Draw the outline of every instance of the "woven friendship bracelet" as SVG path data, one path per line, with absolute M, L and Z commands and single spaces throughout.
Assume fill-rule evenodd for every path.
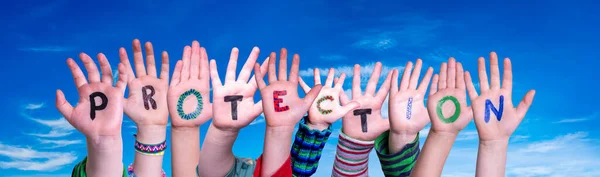
M 167 147 L 166 142 L 166 140 L 161 143 L 157 144 L 145 144 L 140 142 L 136 140 L 134 147 L 135 151 L 141 153 L 145 155 L 163 155 Z M 135 133 L 134 136 L 135 137 L 136 137 Z
M 134 175 L 133 163 L 132 163 L 128 166 L 127 171 L 127 173 L 129 177 L 136 177 L 135 173 Z M 166 174 L 164 170 L 160 170 L 162 171 L 162 175 L 160 176 L 165 177 L 166 177 Z

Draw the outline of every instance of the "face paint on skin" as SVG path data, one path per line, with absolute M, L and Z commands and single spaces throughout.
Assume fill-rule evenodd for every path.
M 408 100 L 407 108 L 406 119 L 409 120 L 410 120 L 412 112 L 411 113 L 412 109 L 412 105 L 413 99 L 411 96 Z
M 194 89 L 190 89 L 182 94 L 179 98 L 177 104 L 177 108 L 178 114 L 182 119 L 189 120 L 195 119 L 198 115 L 199 116 L 203 108 L 203 102 L 202 104 L 203 99 L 201 94 L 196 90 Z M 196 109 L 192 112 L 188 114 L 185 113 L 183 109 L 183 103 L 186 98 L 191 95 L 195 96 L 197 100 L 197 104 Z
M 152 109 L 156 110 L 157 109 L 157 105 L 155 100 L 151 97 L 155 95 L 155 90 L 153 86 L 149 85 L 142 87 L 142 90 L 144 106 L 145 109 L 148 110 L 150 109 L 150 105 L 151 103 Z M 150 92 L 149 94 L 147 91 L 148 89 Z
M 485 123 L 488 123 L 490 119 L 490 110 L 493 112 L 496 117 L 498 121 L 501 121 L 502 116 L 503 112 L 504 102 L 504 97 L 502 94 L 499 99 L 499 109 L 496 109 L 490 99 L 487 99 L 485 103 L 485 113 L 484 117 Z
M 281 96 L 285 96 L 287 93 L 287 91 L 285 90 L 281 91 L 273 91 L 273 94 L 274 108 L 276 112 L 283 112 L 289 110 L 289 106 L 286 105 L 286 106 L 281 107 L 280 104 L 283 103 L 283 99 L 278 97 Z
M 231 102 L 231 106 L 232 120 L 237 120 L 237 115 L 238 117 L 237 110 L 237 103 L 238 101 L 242 101 L 243 97 L 242 95 L 233 95 L 229 96 L 225 96 L 224 98 L 224 102 Z
M 317 100 L 317 104 L 316 106 L 319 112 L 324 115 L 329 114 L 333 111 L 330 109 L 324 109 L 321 107 L 321 103 L 328 100 L 330 101 L 334 101 L 334 100 L 333 96 L 327 95 L 328 96 L 324 96 Z
M 455 122 L 458 118 L 460 114 L 461 110 L 460 105 L 457 98 L 453 96 L 447 96 L 438 101 L 438 102 L 436 110 L 438 116 L 441 121 L 445 123 L 451 123 Z M 442 111 L 442 108 L 443 104 L 447 101 L 452 101 L 453 104 L 454 102 L 455 107 L 455 111 L 453 115 L 447 118 L 445 118 Z
M 356 115 L 360 115 L 361 120 L 361 124 L 362 132 L 366 133 L 367 131 L 367 114 L 371 114 L 371 110 L 373 109 L 357 109 L 353 111 L 353 115 L 358 116 Z
M 108 99 L 106 95 L 104 93 L 100 92 L 95 92 L 91 94 L 90 94 L 89 98 L 90 102 L 90 117 L 93 121 L 96 117 L 96 115 L 95 111 L 97 111 L 105 109 L 107 107 Z M 101 101 L 100 105 L 96 105 L 95 97 L 100 97 Z

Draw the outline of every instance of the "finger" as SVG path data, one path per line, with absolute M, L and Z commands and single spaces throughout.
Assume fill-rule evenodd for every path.
M 88 83 L 85 77 L 85 76 L 80 68 L 77 64 L 72 58 L 68 58 L 67 60 L 67 64 L 70 69 L 75 82 L 76 88 L 78 88 Z
M 415 67 L 412 74 L 411 75 L 409 87 L 409 89 L 414 90 L 417 88 L 418 84 L 418 82 L 420 75 L 422 67 L 422 61 L 421 59 L 417 59 L 415 66 Z
M 128 58 L 125 48 L 121 47 L 119 50 L 120 62 L 124 64 L 126 70 L 126 74 L 130 77 L 128 77 L 129 81 L 133 80 L 136 77 L 133 71 L 133 69 Z
M 512 92 L 512 68 L 511 61 L 509 58 L 505 58 L 504 61 L 504 72 L 502 84 L 502 88 L 503 88 L 511 92 Z
M 413 65 L 412 62 L 408 61 L 405 68 L 402 76 L 402 80 L 400 82 L 400 91 L 406 91 L 409 87 L 410 76 L 411 74 Z
M 210 60 L 210 74 L 213 87 L 218 87 L 223 86 L 219 76 L 218 73 L 217 65 L 215 60 L 213 59 L 214 60 Z
M 367 84 L 366 90 L 365 91 L 365 95 L 374 95 L 381 74 L 382 66 L 381 62 L 376 62 L 374 70 Z
M 101 79 L 103 83 L 111 85 L 113 85 L 113 76 L 111 67 L 109 62 L 105 55 L 101 53 L 100 53 L 97 55 L 99 62 L 102 75 Z
M 126 67 L 122 64 L 120 63 L 118 66 L 119 75 L 118 76 L 118 80 L 116 84 L 116 88 L 117 88 L 122 92 L 120 93 L 124 94 L 127 86 L 128 77 L 130 77 L 125 73 Z
M 464 70 L 462 64 L 459 62 L 457 62 L 456 65 L 456 70 L 457 68 L 456 75 L 456 88 L 460 89 L 460 90 L 464 91 L 466 86 L 465 85 L 464 74 Z
M 432 82 L 431 80 L 431 85 L 429 95 L 430 96 L 436 93 L 438 89 L 438 87 L 439 75 L 437 74 L 436 73 L 433 77 Z
M 146 42 L 145 44 L 146 56 L 147 74 L 154 77 L 157 77 L 157 75 L 155 59 L 153 47 L 151 42 Z
M 269 58 L 267 57 L 265 61 L 264 60 L 261 66 L 260 64 L 260 69 L 262 74 L 263 73 L 262 77 L 259 79 L 264 80 L 264 73 L 266 73 L 268 68 L 268 66 Z M 255 80 L 256 75 L 255 75 L 250 79 L 249 83 L 252 87 L 253 90 L 257 88 L 256 79 Z M 254 63 L 257 64 L 259 63 Z
M 209 60 L 208 58 L 206 49 L 204 47 L 200 47 L 200 72 L 199 70 L 200 74 L 201 75 L 197 76 L 202 82 L 202 84 L 206 84 L 207 86 L 210 82 L 209 65 Z
M 349 104 L 350 100 L 350 98 L 348 98 L 348 96 L 344 90 L 340 90 L 340 102 L 342 105 L 346 105 Z
M 260 99 L 260 101 L 254 104 L 252 110 L 251 116 L 255 118 L 259 116 L 263 111 L 262 99 L 261 101 Z
M 146 75 L 146 72 L 143 60 L 143 57 L 141 45 L 139 40 L 138 39 L 134 39 L 132 45 L 134 53 L 134 65 L 136 70 L 136 74 L 138 77 Z
M 256 62 L 257 59 L 260 52 L 260 50 L 258 47 L 254 47 L 247 60 L 242 68 L 238 77 L 238 81 L 243 81 L 244 83 L 248 82 L 248 79 L 250 76 L 253 68 L 252 68 Z
M 308 84 L 306 84 L 302 78 L 303 77 L 299 77 L 299 83 L 304 92 L 307 93 L 309 92 L 311 88 L 310 87 Z
M 289 81 L 292 83 L 297 84 L 298 82 L 299 73 L 300 57 L 298 54 L 294 54 L 292 62 L 292 64 L 290 72 L 290 76 Z
M 169 77 L 169 60 L 168 53 L 165 51 L 162 52 L 162 56 L 161 63 L 162 61 L 161 68 L 160 79 L 167 81 L 168 81 Z
M 315 85 L 306 95 L 303 99 L 306 107 L 307 108 L 311 106 L 314 100 L 315 100 L 322 88 L 322 85 Z
M 183 64 L 182 60 L 178 60 L 176 63 L 173 74 L 171 80 L 170 87 L 173 87 L 180 83 L 181 78 L 181 74 L 183 66 Z
M 445 88 L 456 88 L 456 73 L 457 75 L 456 66 L 456 60 L 452 57 L 451 56 L 448 62 L 447 79 L 447 87 Z
M 392 81 L 390 90 L 390 94 L 392 95 L 398 92 L 399 90 L 398 79 L 399 75 L 398 72 L 394 71 L 392 75 Z M 405 70 L 407 69 L 406 67 Z
M 57 108 L 62 115 L 70 122 L 72 122 L 71 117 L 72 111 L 73 113 L 73 108 L 71 104 L 67 101 L 63 92 L 59 89 L 57 90 L 56 91 L 56 98 L 55 103 Z
M 476 90 L 472 81 L 472 76 L 471 78 L 470 72 L 466 71 L 465 74 L 465 81 L 467 86 L 467 90 L 469 95 L 470 100 L 473 100 L 477 98 L 478 96 L 478 94 Z
M 441 64 L 439 76 L 438 89 L 444 89 L 446 88 L 447 70 L 448 68 L 447 63 L 444 62 Z
M 322 84 L 321 83 L 320 74 L 320 70 L 317 68 L 315 68 L 314 71 L 314 85 Z
M 192 48 L 189 46 L 185 46 L 184 49 L 182 59 L 182 68 L 180 76 L 180 81 L 186 81 L 190 79 L 190 68 L 191 62 Z
M 393 72 L 397 72 L 397 70 L 395 69 L 389 72 L 388 73 L 385 80 L 384 81 L 379 90 L 375 96 L 379 99 L 384 100 L 387 95 L 390 88 L 391 80 L 391 79 Z
M 354 98 L 358 97 L 362 94 L 361 85 L 361 78 L 360 65 L 356 64 L 355 63 L 353 74 L 352 91 L 352 97 Z
M 493 90 L 499 90 L 500 88 L 500 76 L 498 59 L 497 55 L 495 52 L 491 52 L 490 55 L 490 68 L 491 78 L 490 88 Z
M 276 53 L 272 51 L 269 57 L 268 72 L 268 79 L 269 83 L 272 83 L 277 81 L 276 66 Z
M 424 95 L 428 87 L 433 74 L 433 70 L 435 70 L 431 67 L 429 67 L 419 86 L 417 89 L 418 91 L 419 92 Z
M 490 87 L 488 82 L 487 71 L 486 73 L 485 59 L 482 57 L 481 56 L 478 60 L 478 71 L 479 79 L 480 91 L 482 94 L 488 91 Z
M 256 83 L 259 89 L 262 89 L 267 86 L 266 85 L 263 78 L 264 76 L 260 70 L 261 70 L 259 65 L 257 64 L 256 63 L 254 67 L 255 77 Z
M 287 79 L 287 50 L 284 48 L 283 47 L 280 51 L 280 55 L 279 70 L 279 75 L 278 80 L 281 81 L 286 81 Z
M 189 75 L 190 79 L 199 79 L 199 74 L 201 55 L 201 51 L 199 42 L 194 40 L 192 43 L 191 52 L 190 64 L 189 71 Z
M 334 68 L 329 68 L 329 69 L 326 81 L 324 86 L 327 87 L 331 88 L 333 83 L 333 80 L 335 72 Z
M 344 89 L 343 88 L 344 82 L 346 78 L 346 74 L 344 73 L 342 73 L 339 78 L 335 79 L 334 78 L 335 86 L 334 88 L 340 90 Z
M 231 52 L 230 54 L 230 58 L 227 69 L 226 73 L 225 82 L 235 82 L 237 62 L 239 53 L 239 49 L 235 47 L 234 47 Z
M 95 83 L 100 82 L 100 75 L 97 67 L 93 60 L 87 54 L 83 53 L 81 53 L 79 57 L 83 62 L 85 67 L 88 74 L 88 78 L 90 83 Z
M 535 90 L 531 90 L 527 92 L 527 93 L 519 104 L 517 108 L 516 109 L 517 114 L 520 120 L 519 119 L 519 123 L 525 116 L 527 112 L 533 101 L 536 92 Z
M 359 103 L 356 101 L 352 101 L 348 103 L 341 107 L 339 111 L 334 111 L 334 113 L 335 113 L 333 117 L 342 117 L 351 111 L 360 107 L 360 103 Z

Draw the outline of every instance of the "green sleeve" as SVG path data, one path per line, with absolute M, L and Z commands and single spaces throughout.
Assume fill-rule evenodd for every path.
M 331 133 L 331 125 L 326 129 L 322 131 L 314 130 L 307 126 L 304 120 L 300 121 L 299 128 L 295 136 L 291 151 L 292 168 L 293 176 L 302 177 L 306 176 L 310 176 L 315 173 L 318 167 L 318 163 L 321 157 L 321 153 L 326 143 L 328 138 Z
M 419 143 L 419 134 L 412 142 L 408 144 L 400 151 L 396 153 L 392 154 L 389 153 L 389 148 L 388 144 L 389 140 L 389 131 L 382 133 L 376 140 L 375 143 L 375 148 L 381 164 L 384 173 L 386 177 L 406 177 L 410 175 L 412 169 L 415 164 L 420 152 Z
M 75 165 L 72 172 L 72 177 L 87 177 L 86 175 L 86 171 L 87 157 L 85 157 L 82 161 Z M 123 177 L 128 177 L 125 175 L 127 175 L 125 167 L 123 167 Z

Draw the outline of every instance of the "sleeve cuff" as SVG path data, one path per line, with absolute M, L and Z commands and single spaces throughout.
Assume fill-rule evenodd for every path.
M 302 120 L 299 125 L 291 151 L 292 168 L 294 176 L 310 176 L 316 172 L 321 155 L 321 153 L 331 133 L 331 125 L 326 129 L 321 131 L 319 130 L 312 129 Z
M 419 144 L 419 133 L 417 136 L 412 142 L 408 144 L 404 147 L 399 152 L 392 154 L 389 153 L 389 148 L 388 144 L 389 140 L 389 131 L 386 131 L 381 135 L 377 138 L 375 146 L 376 151 L 380 161 L 383 171 L 386 176 L 409 176 L 412 169 L 420 153 Z
M 271 177 L 288 177 L 292 176 L 291 161 L 291 156 L 288 156 L 288 158 L 278 169 Z M 256 167 L 254 171 L 254 175 L 253 176 L 259 177 L 261 176 L 262 162 L 262 154 L 261 157 L 258 158 L 256 162 Z
M 367 176 L 368 166 L 368 161 L 369 153 L 372 149 L 375 143 L 374 141 L 365 141 L 359 140 L 352 138 L 345 134 L 341 131 L 339 137 L 335 160 L 334 163 L 333 176 Z

